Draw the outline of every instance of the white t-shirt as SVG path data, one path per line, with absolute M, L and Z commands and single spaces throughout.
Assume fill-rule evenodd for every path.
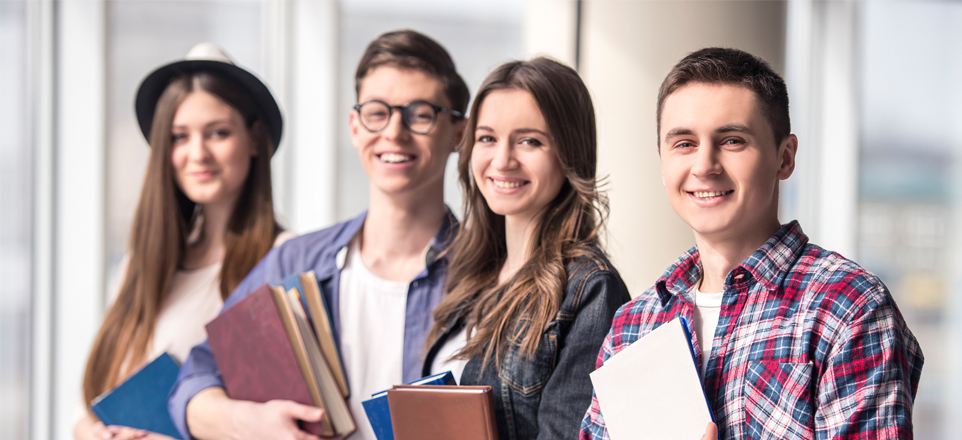
M 704 293 L 696 288 L 693 293 L 696 306 L 693 317 L 694 325 L 694 329 L 697 335 L 702 354 L 701 371 L 702 378 L 704 378 L 711 353 L 713 339 L 720 315 L 723 293 Z
M 350 440 L 377 440 L 362 405 L 362 401 L 369 399 L 371 395 L 402 383 L 402 369 L 406 305 L 409 283 L 384 280 L 371 273 L 362 260 L 356 245 L 353 241 L 340 274 L 339 314 L 341 325 L 340 331 L 341 355 L 350 385 L 351 395 L 348 401 L 357 429 Z
M 456 334 L 450 335 L 437 353 L 432 362 L 430 374 L 437 374 L 446 371 L 451 371 L 457 384 L 460 384 L 463 371 L 469 359 L 450 359 L 455 355 L 466 345 L 468 337 L 468 333 L 464 328 Z
M 192 347 L 202 342 L 208 337 L 204 326 L 218 316 L 223 306 L 219 285 L 222 262 L 217 262 L 204 267 L 188 270 L 181 269 L 176 271 L 171 281 L 170 292 L 164 300 L 158 315 L 152 338 L 143 364 L 145 365 L 167 351 L 179 364 L 185 361 Z M 111 294 L 110 304 L 116 299 L 126 274 L 129 262 L 129 256 L 125 256 L 118 269 L 116 287 Z M 279 233 L 274 243 L 275 247 L 297 235 L 288 231 Z M 75 413 L 75 422 L 87 414 L 82 401 Z M 131 370 L 136 371 L 139 367 Z

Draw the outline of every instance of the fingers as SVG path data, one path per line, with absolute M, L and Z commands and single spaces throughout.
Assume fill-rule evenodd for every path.
M 709 422 L 706 428 L 706 430 L 701 440 L 717 440 L 718 435 L 717 432 L 717 428 L 715 424 L 711 422 Z
M 296 434 L 295 435 L 295 440 L 322 440 L 317 436 L 313 435 L 303 431 L 298 430 Z
M 297 419 L 309 422 L 316 422 L 320 421 L 324 413 L 322 409 L 289 401 L 285 401 L 283 404 L 282 411 L 287 415 L 294 419 Z
M 144 430 L 131 428 L 122 426 L 116 426 L 112 425 L 106 427 L 103 433 L 103 440 L 140 440 L 147 436 L 148 432 Z

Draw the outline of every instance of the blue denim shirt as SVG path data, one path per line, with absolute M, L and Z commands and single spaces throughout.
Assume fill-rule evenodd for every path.
M 323 230 L 291 239 L 269 252 L 245 278 L 225 301 L 224 309 L 229 308 L 262 284 L 276 282 L 290 275 L 313 270 L 330 307 L 336 332 L 340 335 L 339 298 L 340 271 L 344 263 L 345 251 L 350 241 L 360 229 L 366 217 L 366 212 L 357 217 Z M 445 295 L 444 285 L 447 273 L 447 260 L 439 257 L 457 230 L 458 221 L 450 212 L 432 241 L 425 256 L 426 269 L 416 276 L 409 285 L 406 308 L 402 368 L 403 381 L 408 382 L 420 378 L 424 345 L 429 331 L 433 324 L 432 311 Z M 180 370 L 178 378 L 169 395 L 168 410 L 175 425 L 184 439 L 192 439 L 186 425 L 186 406 L 195 395 L 204 389 L 224 386 L 208 342 L 206 341 L 193 348 Z
M 492 390 L 496 418 L 500 440 L 520 440 L 575 439 L 578 435 L 582 416 L 592 400 L 592 386 L 588 374 L 595 369 L 597 354 L 607 334 L 616 310 L 631 299 L 627 288 L 614 267 L 600 251 L 590 257 L 580 258 L 567 264 L 568 279 L 559 311 L 543 333 L 537 350 L 530 358 L 521 353 L 517 344 L 507 350 L 499 369 L 492 360 L 482 370 L 482 357 L 470 358 L 462 373 L 460 385 L 490 385 Z M 456 317 L 445 324 L 427 354 L 422 374 L 427 375 L 435 358 L 449 336 L 457 334 L 464 325 L 462 317 Z

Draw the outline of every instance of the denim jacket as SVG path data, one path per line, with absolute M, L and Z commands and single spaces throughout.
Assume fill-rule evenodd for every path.
M 545 439 L 577 439 L 582 416 L 591 403 L 592 387 L 588 374 L 595 369 L 597 354 L 610 327 L 614 313 L 622 305 L 630 300 L 627 288 L 615 269 L 599 250 L 593 256 L 580 258 L 567 264 L 569 277 L 559 311 L 544 332 L 534 356 L 530 358 L 523 355 L 517 345 L 506 352 L 499 370 L 492 359 L 481 374 L 482 358 L 476 356 L 469 360 L 461 376 L 461 385 L 491 385 L 500 440 Z M 428 376 L 434 358 L 449 336 L 457 334 L 464 325 L 463 317 L 455 317 L 447 322 L 427 353 L 422 374 Z

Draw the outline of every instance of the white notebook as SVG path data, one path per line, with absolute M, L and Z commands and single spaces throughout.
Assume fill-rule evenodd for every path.
M 684 319 L 678 318 L 662 325 L 606 361 L 604 365 L 590 375 L 611 440 L 649 439 L 661 439 L 698 440 L 704 434 L 707 424 L 713 421 L 698 373 Z

